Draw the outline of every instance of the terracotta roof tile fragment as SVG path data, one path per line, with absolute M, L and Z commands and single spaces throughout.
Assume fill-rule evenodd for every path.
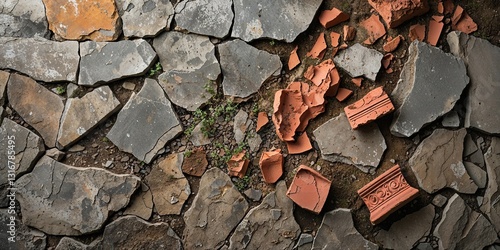
M 371 17 L 361 22 L 361 25 L 366 29 L 369 36 L 364 42 L 365 44 L 369 44 L 369 45 L 374 43 L 380 38 L 386 34 L 386 31 L 384 26 L 380 20 L 379 16 L 375 14 L 372 14 Z
M 322 59 L 324 55 L 325 51 L 327 47 L 325 39 L 324 33 L 321 33 L 318 37 L 313 47 L 306 55 L 306 56 L 318 59 Z
M 323 27 L 328 28 L 329 28 L 349 19 L 349 15 L 336 8 L 334 8 L 330 10 L 326 10 L 320 13 L 319 20 Z
M 258 115 L 257 121 L 256 132 L 260 131 L 262 127 L 264 127 L 269 121 L 268 117 L 266 112 L 259 112 Z
M 353 94 L 353 91 L 350 90 L 345 88 L 339 88 L 337 92 L 336 98 L 339 102 L 343 102 L 344 101 Z
M 426 0 L 368 0 L 368 3 L 379 13 L 386 23 L 390 28 L 394 28 L 398 26 L 404 22 L 414 17 L 421 15 L 425 13 L 429 10 L 429 6 Z
M 382 66 L 385 68 L 383 69 L 388 69 L 391 62 L 394 58 L 394 55 L 391 53 L 387 53 L 387 55 L 386 53 L 382 59 Z
M 336 96 L 340 83 L 340 77 L 337 69 L 335 68 L 333 68 L 330 72 L 330 77 L 331 81 L 330 83 L 330 87 L 325 94 L 326 97 L 332 97 Z
M 280 149 L 275 150 L 263 152 L 259 161 L 259 166 L 265 182 L 271 184 L 276 182 L 282 176 L 283 172 L 283 156 Z
M 363 78 L 361 77 L 357 77 L 359 78 L 352 78 L 351 80 L 353 83 L 354 84 L 358 87 L 361 87 Z
M 456 26 L 456 25 L 459 21 L 461 18 L 464 11 L 464 9 L 459 5 L 457 5 L 457 8 L 455 10 L 451 19 L 452 25 L 453 26 L 451 27 Z
M 432 19 L 438 22 L 442 22 L 444 18 L 444 16 L 435 15 L 431 17 L 433 18 Z
M 398 46 L 400 42 L 403 37 L 400 35 L 398 35 L 398 36 L 394 38 L 387 41 L 383 46 L 384 51 L 387 52 L 391 52 L 395 50 Z
M 331 41 L 331 45 L 332 47 L 336 47 L 339 46 L 339 40 L 341 35 L 339 33 L 335 32 L 331 32 L 330 35 Z
M 350 124 L 353 129 L 356 129 L 360 126 L 366 124 L 379 118 L 393 111 L 394 107 L 389 97 L 385 92 L 382 87 L 378 87 L 368 93 L 361 99 L 345 107 L 344 110 Z
M 444 13 L 445 15 L 450 14 L 453 12 L 454 6 L 453 1 L 451 0 L 444 0 Z
M 476 24 L 470 16 L 464 11 L 462 7 L 458 5 L 456 10 L 452 18 L 452 29 L 460 31 L 464 33 L 469 34 L 477 30 L 478 28 L 477 24 Z
M 295 68 L 295 67 L 301 63 L 300 59 L 297 53 L 298 46 L 297 45 L 294 49 L 294 50 L 291 51 L 288 62 L 288 66 L 289 70 L 291 70 Z
M 275 126 L 278 137 L 283 141 L 294 141 L 295 132 L 301 123 L 301 118 L 308 109 L 308 107 L 303 101 L 302 95 L 301 91 L 288 89 L 284 89 L 282 90 L 278 90 L 275 94 L 272 119 Z
M 438 41 L 444 25 L 442 22 L 438 22 L 434 20 L 430 20 L 429 23 L 429 28 L 427 36 L 427 42 L 432 45 L 435 47 Z
M 327 76 L 330 72 L 335 66 L 332 60 L 330 59 L 329 59 L 322 62 L 318 65 L 313 67 L 314 73 L 314 75 L 312 79 L 307 78 L 310 80 L 317 86 L 321 85 L 324 81 Z
M 356 35 L 356 30 L 355 28 L 348 25 L 344 25 L 343 28 L 343 35 L 344 41 L 350 41 L 354 40 L 354 39 Z
M 301 165 L 298 169 L 290 186 L 287 192 L 287 196 L 298 205 L 303 208 L 318 214 L 320 213 L 325 203 L 328 196 L 329 190 L 332 182 L 313 169 L 305 165 Z
M 290 154 L 300 154 L 308 151 L 312 149 L 312 145 L 306 133 L 307 132 L 305 132 L 298 136 L 296 141 L 294 142 L 286 142 L 289 155 Z
M 410 41 L 418 40 L 420 41 L 424 41 L 425 35 L 425 25 L 420 24 L 416 24 L 411 26 L 410 25 L 409 33 L 409 37 Z
M 245 176 L 249 164 L 249 160 L 247 159 L 246 158 L 246 154 L 245 156 L 246 151 L 243 151 L 238 154 L 234 155 L 233 155 L 231 159 L 227 162 L 229 174 L 229 176 L 233 176 L 241 178 Z
M 444 7 L 443 2 L 439 2 L 437 6 L 438 13 L 443 14 L 444 12 Z

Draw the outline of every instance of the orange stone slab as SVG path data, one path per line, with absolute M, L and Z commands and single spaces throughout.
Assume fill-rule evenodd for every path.
M 336 98 L 339 102 L 343 102 L 344 101 L 349 97 L 352 95 L 353 91 L 350 90 L 345 88 L 339 88 L 337 92 Z
M 385 172 L 359 190 L 358 193 L 360 195 L 370 212 L 370 220 L 373 225 L 380 223 L 392 213 L 418 196 L 419 190 L 412 187 L 408 184 L 401 172 L 399 165 L 396 165 Z
M 354 40 L 354 39 L 356 35 L 356 29 L 353 27 L 346 25 L 344 25 L 343 28 L 343 35 L 344 41 L 350 41 Z
M 291 70 L 300 64 L 300 58 L 299 58 L 297 53 L 298 45 L 295 49 L 291 51 L 288 62 L 288 66 L 289 70 Z
M 427 36 L 427 42 L 431 45 L 436 46 L 443 28 L 444 26 L 445 25 L 441 22 L 438 22 L 432 19 L 432 20 L 429 21 L 429 28 Z
M 328 28 L 329 28 L 340 23 L 349 19 L 349 15 L 336 8 L 334 8 L 330 10 L 326 10 L 321 13 L 319 17 L 319 20 L 323 27 Z
M 238 154 L 232 156 L 232 157 L 227 163 L 229 172 L 229 176 L 233 176 L 241 178 L 245 176 L 249 164 L 249 160 L 248 159 L 247 160 L 245 155 L 246 151 L 243 151 Z
M 290 154 L 298 154 L 306 152 L 312 149 L 312 146 L 310 141 L 305 131 L 304 133 L 299 136 L 298 137 L 296 141 L 292 142 L 286 142 L 289 155 Z
M 258 115 L 256 128 L 256 132 L 260 131 L 261 128 L 266 125 L 269 121 L 268 117 L 266 112 L 259 112 Z
M 367 93 L 363 98 L 344 108 L 345 113 L 352 128 L 355 129 L 361 125 L 366 124 L 377 119 L 378 118 L 391 112 L 394 110 L 394 106 L 388 96 L 385 92 L 382 87 L 379 87 Z
M 306 55 L 306 56 L 318 59 L 322 59 L 324 55 L 325 51 L 327 47 L 325 39 L 324 33 L 321 33 L 318 37 L 312 49 Z
M 320 213 L 327 199 L 331 184 L 332 182 L 313 169 L 305 165 L 301 165 L 298 169 L 290 186 L 287 192 L 287 196 L 298 205 L 303 208 L 318 214 Z
M 369 36 L 364 42 L 365 44 L 369 44 L 370 45 L 374 43 L 380 38 L 386 34 L 386 31 L 384 26 L 380 20 L 379 16 L 374 14 L 371 14 L 373 15 L 369 18 L 361 22 L 361 25 L 366 29 Z
M 418 40 L 420 41 L 424 41 L 425 35 L 425 25 L 417 24 L 410 26 L 409 33 L 409 37 L 410 41 Z
M 280 149 L 276 149 L 278 150 L 263 152 L 259 162 L 260 169 L 263 176 L 265 182 L 271 184 L 276 182 L 282 176 L 283 172 L 283 156 Z

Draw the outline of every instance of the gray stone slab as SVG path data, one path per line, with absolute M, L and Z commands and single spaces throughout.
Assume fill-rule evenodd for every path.
M 147 221 L 151 217 L 154 204 L 152 195 L 151 190 L 145 183 L 141 183 L 141 187 L 140 192 L 135 193 L 132 197 L 130 204 L 127 208 L 123 213 L 125 215 L 134 215 L 139 217 Z
M 466 101 L 465 127 L 472 127 L 491 134 L 500 134 L 500 111 L 498 108 L 500 105 L 500 100 L 498 97 L 500 94 L 500 71 L 497 69 L 500 64 L 500 48 L 491 44 L 489 41 L 465 34 L 460 32 L 455 31 L 448 34 L 447 39 L 451 53 L 463 59 L 467 67 L 467 71 L 471 84 Z
M 239 38 L 248 42 L 260 38 L 268 38 L 278 40 L 283 40 L 290 43 L 294 41 L 297 36 L 308 28 L 322 2 L 321 0 L 311 0 L 307 1 L 293 0 L 279 0 L 275 1 L 255 0 L 233 0 L 235 16 L 234 23 L 231 36 Z
M 165 29 L 169 29 L 174 13 L 174 9 L 170 1 L 160 0 L 150 0 L 146 1 L 140 0 L 115 0 L 122 22 L 122 26 L 124 37 L 149 37 L 157 35 L 161 31 Z
M 75 82 L 80 58 L 78 52 L 78 42 L 74 41 L 57 42 L 40 38 L 22 38 L 0 37 L 0 68 L 5 69 L 7 68 L 21 72 L 37 80 L 47 82 L 68 81 Z
M 250 188 L 252 189 L 249 189 L 244 192 L 245 196 L 246 196 L 253 201 L 260 201 L 262 197 L 262 192 L 261 190 Z
M 189 140 L 194 146 L 199 147 L 197 146 L 202 146 L 210 144 L 212 141 L 212 139 L 204 135 L 202 131 L 201 132 L 202 125 L 201 121 L 200 123 L 196 125 L 191 133 Z
M 453 110 L 443 116 L 442 123 L 442 125 L 443 127 L 456 128 L 460 126 L 460 117 L 459 117 L 457 112 Z
M 446 197 L 440 194 L 437 194 L 432 200 L 432 204 L 438 207 L 443 207 L 446 203 L 449 200 Z
M 470 162 L 464 162 L 464 165 L 467 171 L 471 178 L 478 187 L 479 188 L 485 188 L 486 186 L 487 179 L 487 175 L 486 171 L 485 171 L 475 164 Z
M 145 81 L 144 85 L 138 94 L 133 94 L 119 113 L 116 122 L 106 136 L 121 150 L 133 154 L 138 160 L 149 163 L 166 144 L 169 141 L 182 132 L 182 127 L 178 118 L 170 102 L 166 97 L 162 89 L 156 81 L 148 78 Z
M 68 237 L 63 237 L 59 242 L 55 249 L 56 250 L 91 250 L 92 248 L 91 246 L 83 244 L 83 243 Z
M 42 0 L 6 0 L 0 2 L 0 37 L 24 37 L 28 38 L 39 37 L 49 38 L 50 35 L 48 27 L 48 23 L 45 14 L 45 8 Z
M 371 123 L 359 128 L 355 130 L 352 129 L 344 113 L 342 113 L 338 116 L 331 119 L 319 127 L 313 132 L 319 147 L 323 159 L 333 162 L 340 162 L 353 165 L 366 173 L 374 173 L 380 162 L 384 152 L 387 148 L 385 140 L 376 123 Z
M 464 157 L 469 156 L 474 153 L 478 150 L 478 148 L 475 143 L 470 134 L 467 134 L 465 138 L 464 145 L 464 150 L 463 155 Z
M 221 38 L 223 38 L 227 36 L 230 30 L 234 16 L 232 9 L 233 0 L 198 0 L 196 1 L 186 0 L 177 4 L 175 11 L 176 12 L 175 19 L 178 27 L 193 33 Z
M 10 73 L 6 71 L 1 71 L 0 69 L 0 106 L 2 106 L 5 104 L 6 98 L 6 89 L 7 85 L 10 75 Z
M 357 43 L 339 52 L 334 58 L 335 65 L 343 69 L 352 77 L 356 77 L 363 76 L 372 81 L 375 81 L 378 73 L 381 67 L 381 61 L 383 57 L 383 54 L 374 49 L 370 49 L 358 43 Z
M 495 228 L 497 233 L 500 233 L 500 202 L 498 202 L 498 194 L 500 191 L 500 168 L 498 167 L 500 164 L 500 138 L 496 137 L 493 137 L 490 147 L 485 154 L 486 166 L 488 181 L 482 204 L 480 207 L 481 211 L 487 216 Z
M 294 247 L 294 249 L 301 250 L 311 250 L 314 237 L 310 234 L 306 233 L 302 233 L 297 241 L 297 243 Z
M 248 115 L 244 110 L 240 109 L 234 118 L 233 128 L 234 136 L 236 143 L 240 143 L 244 141 L 246 136 L 247 131 L 253 120 L 249 119 L 248 120 Z
M 409 46 L 409 57 L 402 70 L 397 86 L 392 93 L 391 97 L 396 109 L 393 121 L 391 125 L 391 133 L 396 136 L 409 137 L 416 133 L 424 126 L 452 110 L 465 88 L 469 82 L 464 62 L 462 60 L 435 47 L 416 40 Z
M 221 66 L 224 77 L 223 84 L 224 95 L 242 98 L 246 98 L 258 91 L 262 84 L 273 75 L 279 75 L 282 65 L 278 55 L 274 55 L 264 51 L 259 50 L 248 44 L 240 40 L 232 40 L 218 45 Z
M 19 178 L 15 183 L 17 189 L 16 198 L 19 202 L 25 225 L 36 228 L 48 234 L 57 235 L 80 235 L 95 232 L 101 228 L 112 211 L 118 211 L 127 205 L 131 196 L 139 185 L 140 178 L 130 175 L 117 175 L 105 170 L 96 168 L 77 168 L 57 162 L 50 158 L 45 156 L 37 163 L 32 172 Z
M 21 249 L 38 250 L 45 250 L 47 246 L 47 238 L 45 234 L 35 229 L 30 228 L 24 225 L 21 221 L 19 216 L 14 209 L 10 208 L 8 209 L 0 209 L 0 237 L 2 245 L 1 249 L 8 250 L 17 250 Z
M 134 40 L 126 40 L 115 42 L 100 42 L 88 41 L 80 43 L 80 54 L 81 58 L 78 84 L 84 86 L 93 86 L 121 79 L 125 77 L 140 75 L 146 72 L 156 58 L 156 54 L 151 45 L 144 40 L 140 39 Z

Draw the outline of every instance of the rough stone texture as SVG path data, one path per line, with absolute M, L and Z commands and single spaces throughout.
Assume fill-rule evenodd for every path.
M 408 137 L 419 131 L 422 127 L 452 110 L 456 102 L 459 100 L 463 90 L 469 82 L 465 66 L 462 60 L 437 48 L 422 42 L 416 40 L 409 46 L 409 56 L 407 61 L 404 66 L 397 86 L 391 94 L 391 98 L 396 108 L 394 119 L 391 125 L 391 133 L 397 136 Z M 448 84 L 442 84 L 444 78 Z
M 51 158 L 45 156 L 37 163 L 32 172 L 19 178 L 15 183 L 18 192 L 16 197 L 20 204 L 24 224 L 38 229 L 48 234 L 59 235 L 79 235 L 94 232 L 102 227 L 111 211 L 118 211 L 127 205 L 131 196 L 140 183 L 140 178 L 129 175 L 117 175 L 102 169 L 94 168 L 76 168 L 55 161 Z
M 155 80 L 147 78 L 139 94 L 133 94 L 119 113 L 116 122 L 107 135 L 108 138 L 121 150 L 132 154 L 139 160 L 149 163 L 165 145 L 169 141 L 182 132 L 182 127 L 178 118 L 162 89 Z
M 126 40 L 115 42 L 99 42 L 89 41 L 80 43 L 80 52 L 81 58 L 78 84 L 85 86 L 94 86 L 98 84 L 106 83 L 126 77 L 144 74 L 156 58 L 156 54 L 152 47 L 145 40 L 139 39 L 135 40 Z
M 449 32 L 447 39 L 451 53 L 463 59 L 467 67 L 467 72 L 471 82 L 466 103 L 465 127 L 471 127 L 476 128 L 488 133 L 500 134 L 500 110 L 496 107 L 500 107 L 500 99 L 495 97 L 500 96 L 500 72 L 496 66 L 500 64 L 500 48 L 491 44 L 486 40 L 467 35 L 459 32 Z
M 435 229 L 433 235 L 439 238 L 439 249 L 482 249 L 487 246 L 492 244 L 496 241 L 498 236 L 490 222 L 481 214 L 474 211 L 466 205 L 464 201 L 457 193 L 450 198 L 448 203 L 444 209 L 442 217 Z
M 64 81 L 75 81 L 80 57 L 78 54 L 78 43 L 73 41 L 59 42 L 52 41 L 41 38 L 22 38 L 0 37 L 0 68 L 9 68 L 23 73 L 28 75 L 36 80 L 47 82 Z
M 295 244 L 294 249 L 301 250 L 311 250 L 313 242 L 314 239 L 312 235 L 307 233 L 302 233 L 299 238 L 296 245 Z
M 344 113 L 341 113 L 340 115 L 328 121 L 319 127 L 313 132 L 322 155 L 323 159 L 333 162 L 341 162 L 354 165 L 361 170 L 366 173 L 370 172 L 374 173 L 379 164 L 383 154 L 387 147 L 383 136 L 376 123 L 370 123 L 356 130 L 352 129 Z
M 363 249 L 367 250 L 372 249 L 380 249 L 377 245 L 365 239 L 356 229 L 353 222 L 351 211 L 348 209 L 341 208 L 329 212 L 324 215 L 322 223 L 318 230 L 314 240 L 312 250 L 323 249 Z
M 30 78 L 16 74 L 11 74 L 8 85 L 7 93 L 9 102 L 13 109 L 30 125 L 41 135 L 45 143 L 49 147 L 55 147 L 60 122 L 60 118 L 63 112 L 64 105 L 61 97 L 47 89 Z
M 224 94 L 227 95 L 242 98 L 248 97 L 259 90 L 264 81 L 273 75 L 279 74 L 282 66 L 279 56 L 268 53 L 257 49 L 240 40 L 234 40 L 218 45 L 218 48 L 220 56 L 220 62 L 222 70 L 222 74 L 224 75 L 223 83 Z
M 392 224 L 389 230 L 380 230 L 376 236 L 376 240 L 382 244 L 385 248 L 397 250 L 400 249 L 402 250 L 411 249 L 414 244 L 424 236 L 426 236 L 430 232 L 435 214 L 434 205 L 427 205 L 427 206 L 415 212 Z
M 486 171 L 485 171 L 475 164 L 470 162 L 464 162 L 464 165 L 467 171 L 467 172 L 476 185 L 481 189 L 486 187 L 487 179 L 487 175 Z
M 429 10 L 429 6 L 426 0 L 397 0 L 393 1 L 379 0 L 368 0 L 368 2 L 382 17 L 386 23 L 390 28 L 394 28 L 398 26 L 404 22 L 425 13 Z
M 200 146 L 207 145 L 211 143 L 212 139 L 204 135 L 202 131 L 201 132 L 202 125 L 201 121 L 198 125 L 196 125 L 191 133 L 191 137 L 189 139 L 192 144 L 197 147 Z
M 374 82 L 381 67 L 381 61 L 384 55 L 376 50 L 367 48 L 358 43 L 357 43 L 344 50 L 340 51 L 337 56 L 334 57 L 334 61 L 337 66 L 342 68 L 352 77 L 356 77 L 363 76 Z
M 248 208 L 248 203 L 242 195 L 238 191 L 227 174 L 223 172 L 218 168 L 211 168 L 203 175 L 201 179 L 198 193 L 194 199 L 192 205 L 186 212 L 183 217 L 186 225 L 183 235 L 184 249 L 193 249 L 202 247 L 204 249 L 214 249 L 219 248 L 230 233 L 238 224 L 245 215 L 245 213 Z
M 139 217 L 145 220 L 149 220 L 151 216 L 154 204 L 152 195 L 151 190 L 145 183 L 141 183 L 141 191 L 134 194 L 131 199 L 130 206 L 122 213 L 125 215 L 134 215 Z
M 68 237 L 63 237 L 59 242 L 55 250 L 91 250 L 93 247 L 86 245 L 78 241 Z
M 240 143 L 243 142 L 246 136 L 248 128 L 250 127 L 252 123 L 252 119 L 248 119 L 248 115 L 245 111 L 241 109 L 237 113 L 234 118 L 233 128 L 234 136 L 236 143 Z
M 262 197 L 262 191 L 258 189 L 256 189 L 250 188 L 252 189 L 247 189 L 244 193 L 248 198 L 254 201 L 260 201 L 260 200 Z
M 125 216 L 119 218 L 108 225 L 106 227 L 103 234 L 102 241 L 98 244 L 97 249 L 162 249 L 169 250 L 182 249 L 182 244 L 180 239 L 168 224 L 163 222 L 153 224 L 134 216 Z
M 45 5 L 47 18 L 50 30 L 54 32 L 56 39 L 80 40 L 107 41 L 116 40 L 121 33 L 121 20 L 117 10 L 114 0 L 102 0 L 98 1 L 78 0 L 66 1 L 68 0 L 43 0 Z
M 147 1 L 139 0 L 116 0 L 116 5 L 122 21 L 123 33 L 125 37 L 148 37 L 157 35 L 162 30 L 167 29 L 168 31 L 174 13 L 174 9 L 170 1 L 158 0 L 151 0 Z
M 443 207 L 446 203 L 449 200 L 446 197 L 440 194 L 437 194 L 432 200 L 432 204 L 433 204 L 438 207 Z
M 430 136 L 426 138 L 420 143 L 408 162 L 417 179 L 419 186 L 428 193 L 434 193 L 443 188 L 448 187 L 454 189 L 459 192 L 471 194 L 475 193 L 478 188 L 467 172 L 465 167 L 462 161 L 463 143 L 467 131 L 463 129 L 452 131 L 444 129 L 436 129 Z
M 176 7 L 176 11 L 175 20 L 179 28 L 184 29 L 192 33 L 216 37 L 219 38 L 223 38 L 227 36 L 230 30 L 234 16 L 232 9 L 233 0 L 198 0 L 196 1 L 186 0 L 179 3 Z
M 156 210 L 161 215 L 180 214 L 183 206 L 191 193 L 190 186 L 182 171 L 182 165 L 184 158 L 182 152 L 177 154 L 171 154 L 152 168 L 151 173 L 146 178 L 147 182 L 151 189 Z
M 42 0 L 8 0 L 0 2 L 0 36 L 5 37 L 43 37 L 48 38 L 49 34 L 48 25 L 45 15 L 45 9 Z
M 167 32 L 154 39 L 153 45 L 158 53 L 162 67 L 165 72 L 158 77 L 159 82 L 171 101 L 175 104 L 184 108 L 190 111 L 194 111 L 208 101 L 217 92 L 217 86 L 216 81 L 221 72 L 220 66 L 215 55 L 215 46 L 210 42 L 209 38 L 193 34 L 186 34 L 178 32 Z M 206 91 L 209 86 L 213 91 Z
M 444 127 L 456 128 L 460 126 L 460 117 L 459 117 L 457 112 L 453 110 L 443 116 L 442 125 Z
M 2 249 L 7 250 L 29 249 L 30 250 L 46 250 L 46 235 L 43 233 L 35 229 L 32 229 L 22 224 L 18 217 L 16 214 L 11 212 L 15 210 L 7 209 L 0 209 L 0 237 L 2 245 Z M 7 224 L 12 224 L 10 223 L 15 223 L 15 229 L 11 232 L 14 232 L 15 238 L 10 232 L 12 227 Z M 16 217 L 12 222 L 11 217 Z M 10 241 L 12 238 L 15 242 Z
M 57 142 L 59 147 L 64 148 L 72 144 L 89 133 L 91 130 L 119 109 L 120 103 L 108 86 L 103 86 L 92 91 L 81 98 L 71 98 L 66 101 L 64 112 L 62 113 L 61 120 L 61 124 L 59 130 Z
M 6 89 L 7 85 L 10 75 L 10 73 L 6 71 L 1 71 L 0 69 L 0 106 L 3 106 L 5 102 L 6 93 Z
M 306 2 L 298 0 L 280 0 L 276 1 L 252 0 L 233 0 L 234 6 L 235 18 L 231 36 L 240 38 L 248 42 L 255 39 L 263 38 L 267 38 L 279 40 L 283 40 L 289 43 L 293 42 L 297 36 L 308 28 L 322 2 L 321 0 L 311 0 Z
M 481 211 L 482 210 L 492 223 L 496 230 L 496 232 L 500 234 L 500 204 L 498 201 L 500 190 L 499 188 L 500 184 L 500 167 L 498 167 L 500 164 L 500 138 L 493 137 L 490 147 L 485 154 L 486 167 L 487 171 L 488 179 L 488 184 L 485 192 L 483 201 L 480 207 Z
M 293 202 L 286 195 L 287 188 L 285 182 L 281 180 L 276 187 L 276 191 L 270 193 L 265 197 L 260 205 L 250 210 L 240 223 L 231 237 L 229 249 L 291 249 L 300 233 L 300 228 L 293 215 Z
M 464 149 L 463 156 L 465 157 L 470 155 L 474 153 L 478 150 L 478 148 L 475 143 L 470 134 L 467 134 L 465 138 L 464 145 Z

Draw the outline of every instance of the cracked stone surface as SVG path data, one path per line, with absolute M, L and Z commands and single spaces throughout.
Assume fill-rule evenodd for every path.
M 186 0 L 179 3 L 176 7 L 176 11 L 175 20 L 179 28 L 184 29 L 192 33 L 216 37 L 219 38 L 223 38 L 227 36 L 231 27 L 234 15 L 232 9 L 233 0 L 198 0 L 196 1 Z
M 244 111 L 242 109 L 237 112 L 234 118 L 233 129 L 235 140 L 238 144 L 244 141 L 247 131 L 252 124 L 253 123 L 251 119 L 248 119 L 248 114 Z
M 260 205 L 250 210 L 244 218 L 236 228 L 230 239 L 230 244 L 229 249 L 291 249 L 300 233 L 300 228 L 293 215 L 293 202 L 286 195 L 287 188 L 284 181 L 280 181 L 276 186 L 276 191 L 271 192 L 265 197 Z
M 57 142 L 59 147 L 64 148 L 71 145 L 88 134 L 91 130 L 118 110 L 120 106 L 120 102 L 114 95 L 111 89 L 107 86 L 103 86 L 88 93 L 81 98 L 69 98 L 66 102 L 64 110 L 61 117 L 61 122 L 58 134 Z
M 16 74 L 11 74 L 8 84 L 7 94 L 11 106 L 19 115 L 41 135 L 44 140 L 44 143 L 49 147 L 55 147 L 60 122 L 60 118 L 63 112 L 64 106 L 62 98 L 59 96 L 36 82 L 31 78 Z
M 365 173 L 374 172 L 378 166 L 381 160 L 383 154 L 387 148 L 385 140 L 376 123 L 371 123 L 359 128 L 355 130 L 352 129 L 344 113 L 342 113 L 338 116 L 331 119 L 319 127 L 313 132 L 319 147 L 323 159 L 333 162 L 340 162 L 353 165 Z M 334 141 L 337 143 L 330 143 Z
M 280 73 L 282 66 L 279 56 L 263 51 L 259 50 L 252 46 L 240 40 L 234 40 L 217 45 L 220 55 L 220 62 L 224 78 L 222 83 L 224 92 L 224 95 L 242 98 L 246 98 L 258 91 L 263 83 L 272 76 Z
M 6 98 L 6 89 L 10 75 L 10 73 L 9 72 L 0 70 L 0 106 L 4 107 L 2 106 L 5 104 Z
M 149 220 L 152 214 L 154 204 L 152 195 L 151 190 L 145 183 L 141 183 L 141 188 L 140 192 L 136 193 L 132 196 L 131 201 L 128 207 L 123 213 L 125 215 L 134 215 L 139 217 L 145 220 Z
M 32 172 L 21 177 L 15 182 L 15 187 L 18 188 L 16 197 L 20 205 L 24 224 L 52 235 L 80 235 L 94 232 L 100 229 L 106 221 L 111 211 L 118 211 L 127 205 L 131 196 L 139 185 L 140 178 L 130 175 L 118 175 L 102 169 L 94 168 L 77 168 L 57 162 L 51 158 L 44 156 L 36 165 Z
M 498 201 L 498 196 L 500 192 L 500 168 L 498 167 L 500 164 L 500 138 L 493 137 L 490 147 L 485 154 L 485 158 L 487 174 L 488 178 L 488 184 L 486 188 L 483 201 L 480 207 L 481 211 L 487 216 L 492 223 L 495 228 L 496 232 L 500 234 L 500 204 Z
M 80 58 L 78 52 L 78 43 L 74 41 L 57 42 L 40 38 L 22 38 L 0 37 L 0 68 L 6 69 L 6 68 L 18 71 L 24 73 L 36 80 L 47 82 L 70 81 L 75 83 Z
M 158 0 L 151 0 L 147 1 L 139 0 L 116 0 L 116 5 L 122 21 L 123 33 L 125 37 L 149 37 L 154 36 L 164 29 L 169 29 L 172 18 L 173 20 L 174 9 L 170 1 Z
M 10 211 L 14 211 L 10 209 L 0 209 L 0 236 L 2 240 L 2 249 L 9 250 L 27 249 L 34 250 L 42 250 L 46 249 L 47 243 L 46 235 L 42 232 L 35 229 L 30 228 L 22 224 L 19 218 L 16 214 Z M 13 239 L 15 242 L 10 242 L 11 233 L 8 232 L 14 232 L 15 236 Z M 11 231 L 9 224 L 15 223 L 15 230 Z M 15 217 L 14 221 L 11 220 L 11 217 Z
M 117 120 L 106 136 L 121 150 L 132 154 L 141 161 L 149 163 L 165 145 L 169 141 L 182 132 L 182 127 L 178 118 L 170 102 L 166 97 L 162 89 L 154 79 L 147 78 L 139 94 L 132 94 L 129 100 L 118 114 Z
M 454 131 L 443 129 L 436 129 L 430 136 L 426 138 L 420 143 L 408 162 L 417 179 L 420 188 L 431 194 L 436 192 L 446 187 L 451 188 L 459 192 L 471 194 L 475 193 L 478 188 L 467 172 L 462 160 L 463 144 L 467 131 L 464 129 Z
M 40 37 L 49 38 L 50 32 L 49 34 L 48 23 L 45 14 L 45 8 L 42 0 L 13 0 L 9 1 L 4 1 L 0 2 L 0 36 L 5 37 L 24 37 L 28 38 L 33 37 Z
M 121 79 L 121 78 L 139 75 L 144 73 L 152 64 L 156 57 L 156 53 L 147 41 L 140 39 L 134 40 L 126 40 L 115 42 L 99 42 L 89 41 L 80 43 L 80 54 L 81 58 L 78 84 L 84 86 L 93 86 Z
M 68 237 L 63 237 L 59 242 L 55 250 L 89 250 L 94 249 L 95 246 L 91 244 L 93 246 L 91 246 L 84 244 L 83 243 Z
M 240 38 L 246 42 L 261 38 L 268 38 L 278 40 L 283 40 L 290 43 L 294 41 L 297 36 L 308 28 L 322 2 L 321 0 L 311 0 L 306 2 L 298 0 L 279 0 L 271 2 L 263 0 L 233 0 L 234 6 L 235 17 L 231 35 L 233 37 Z
M 248 203 L 246 200 L 236 188 L 228 175 L 218 168 L 211 168 L 205 172 L 201 179 L 198 193 L 194 199 L 191 206 L 186 212 L 183 217 L 186 224 L 183 235 L 184 235 L 183 241 L 185 249 L 203 248 L 204 249 L 213 249 L 218 248 L 223 245 L 225 240 L 230 233 L 238 224 L 245 215 L 248 208 Z
M 351 77 L 356 77 L 363 76 L 372 81 L 375 81 L 378 73 L 381 67 L 381 61 L 383 57 L 383 54 L 374 49 L 370 49 L 358 43 L 348 48 L 339 52 L 338 55 L 333 58 L 336 65 L 341 68 L 345 70 Z
M 409 57 L 403 68 L 397 85 L 390 96 L 396 109 L 393 121 L 391 125 L 391 134 L 402 137 L 409 137 L 416 133 L 423 127 L 452 110 L 465 88 L 469 82 L 464 62 L 459 58 L 444 52 L 438 48 L 416 40 L 409 47 Z M 440 84 L 443 79 L 447 79 L 448 84 Z

